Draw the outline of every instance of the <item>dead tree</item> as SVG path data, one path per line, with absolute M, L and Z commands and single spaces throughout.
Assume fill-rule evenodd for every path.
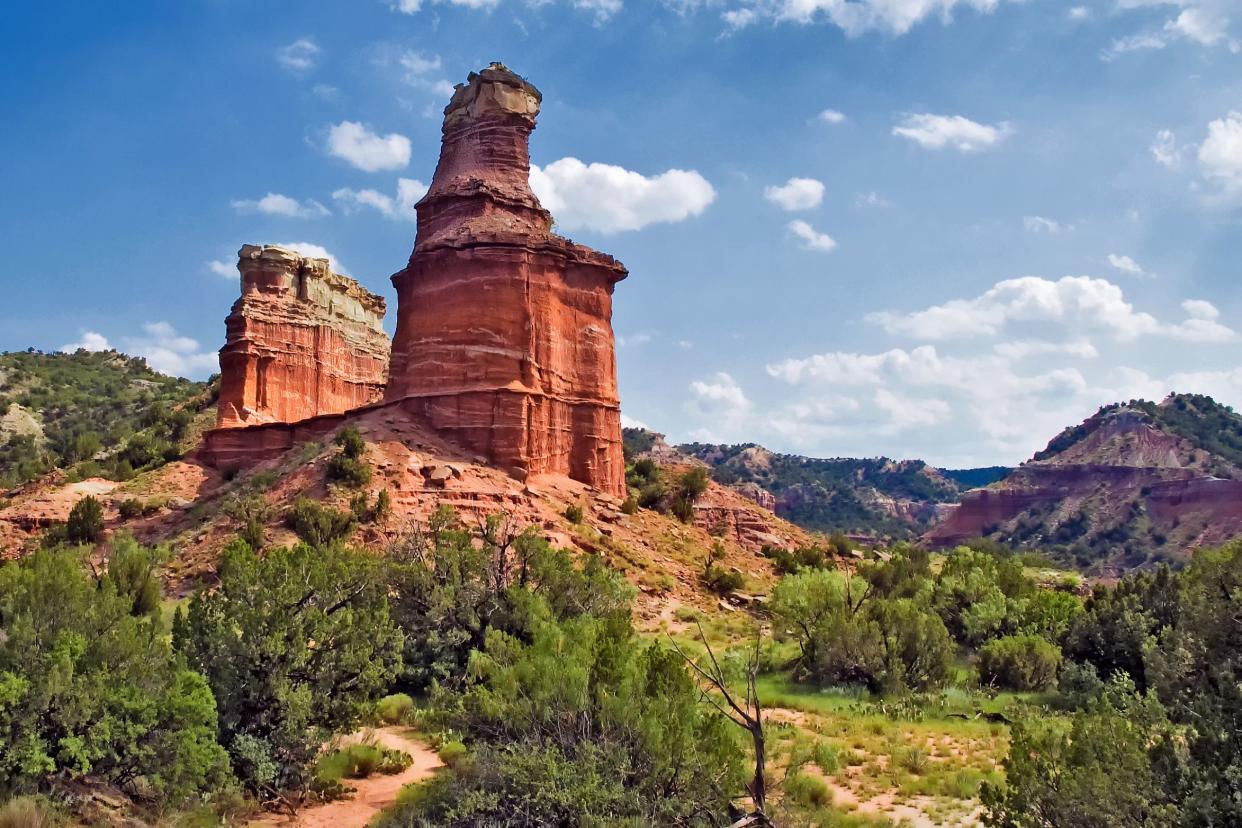
M 748 789 L 754 808 L 752 812 L 734 823 L 730 828 L 775 828 L 766 813 L 766 749 L 762 718 L 762 708 L 756 685 L 758 671 L 761 635 L 756 633 L 754 650 L 747 666 L 745 698 L 740 702 L 727 685 L 723 672 L 703 631 L 700 622 L 696 624 L 709 661 L 705 668 L 691 658 L 669 637 L 673 647 L 706 686 L 700 686 L 703 697 L 724 716 L 748 732 L 752 740 L 755 758 L 754 775 Z M 724 705 L 719 702 L 712 691 L 723 697 Z

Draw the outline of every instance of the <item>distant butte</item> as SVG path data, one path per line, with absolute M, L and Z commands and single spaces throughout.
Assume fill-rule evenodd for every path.
M 399 298 L 390 365 L 382 330 L 383 300 L 328 269 L 324 260 L 306 259 L 282 248 L 246 246 L 241 250 L 242 294 L 228 320 L 228 342 L 221 352 L 220 428 L 208 434 L 202 455 L 208 462 L 234 466 L 280 451 L 314 428 L 308 419 L 345 413 L 383 401 L 516 478 L 559 473 L 620 498 L 625 490 L 614 336 L 611 324 L 613 289 L 628 273 L 617 260 L 552 233 L 552 217 L 529 188 L 529 137 L 540 109 L 540 91 L 504 66 L 494 63 L 458 86 L 445 111 L 440 159 L 427 195 L 418 204 L 417 237 L 407 266 L 392 277 Z M 251 436 L 236 427 L 258 426 Z

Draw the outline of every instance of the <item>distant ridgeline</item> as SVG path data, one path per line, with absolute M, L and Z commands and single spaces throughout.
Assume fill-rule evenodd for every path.
M 946 519 L 923 536 L 929 544 L 943 547 L 980 534 L 1017 547 L 1042 549 L 1077 565 L 1110 574 L 1161 560 L 1183 561 L 1193 548 L 1214 546 L 1242 534 L 1242 415 L 1204 395 L 1173 394 L 1160 403 L 1138 400 L 1104 406 L 1085 421 L 1062 431 L 1029 461 L 986 490 L 970 492 Z
M 209 411 L 214 398 L 208 384 L 167 376 L 151 370 L 144 360 L 113 351 L 91 352 L 80 350 L 75 353 L 12 352 L 0 354 L 0 489 L 10 488 L 57 469 L 67 469 L 72 476 L 82 478 L 103 474 L 121 481 L 141 469 L 154 467 L 180 455 L 202 412 Z
M 743 488 L 758 487 L 774 496 L 776 515 L 808 529 L 901 539 L 913 537 L 934 523 L 948 504 L 956 503 L 966 489 L 992 483 L 1011 471 L 1005 467 L 944 471 L 917 460 L 895 461 L 885 458 L 851 459 L 821 459 L 775 453 L 755 444 L 721 445 L 694 443 L 667 448 L 662 435 L 643 429 L 627 429 L 624 434 L 627 450 L 633 454 L 651 454 L 656 457 L 678 454 L 707 463 L 716 482 Z

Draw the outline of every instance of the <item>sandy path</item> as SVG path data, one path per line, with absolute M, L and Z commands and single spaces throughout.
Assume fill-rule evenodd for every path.
M 386 727 L 367 732 L 376 742 L 387 748 L 404 751 L 413 757 L 413 763 L 401 773 L 392 775 L 374 775 L 365 779 L 343 781 L 357 791 L 351 798 L 304 808 L 294 818 L 286 815 L 268 814 L 250 823 L 251 828 L 363 828 L 381 811 L 394 803 L 400 790 L 404 785 L 427 778 L 442 765 L 437 755 L 425 745 L 413 739 L 409 730 L 401 727 Z M 346 738 L 344 742 L 359 741 L 365 734 L 359 733 Z

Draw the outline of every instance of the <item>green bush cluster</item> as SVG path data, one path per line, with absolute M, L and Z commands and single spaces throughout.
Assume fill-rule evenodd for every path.
M 347 426 L 340 431 L 334 441 L 341 450 L 329 460 L 326 470 L 327 480 L 353 488 L 362 488 L 371 481 L 371 469 L 364 459 L 366 443 L 356 426 Z

